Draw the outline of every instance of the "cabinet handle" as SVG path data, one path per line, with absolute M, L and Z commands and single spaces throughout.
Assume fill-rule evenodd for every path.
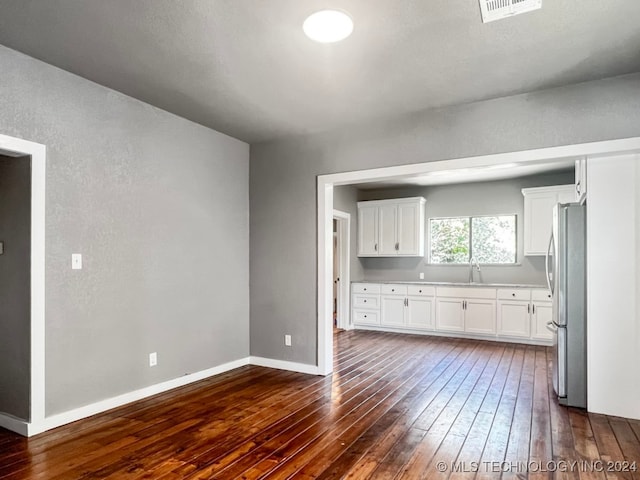
M 378 243 L 374 244 L 374 250 L 377 251 L 378 251 L 378 244 L 376 244 Z
M 463 306 L 462 304 L 463 310 L 466 310 L 466 300 L 463 300 Z
M 531 304 L 528 304 L 528 313 L 531 313 Z
M 363 303 L 367 303 L 367 302 L 366 298 L 364 301 L 363 299 Z
M 399 249 L 399 243 L 396 243 L 395 248 L 396 251 L 400 250 Z
M 579 196 L 581 192 L 581 183 L 582 182 L 578 181 L 575 186 L 576 192 Z
M 512 293 L 512 296 L 514 297 L 517 295 L 514 293 Z
M 533 304 L 533 306 L 532 313 L 535 314 L 535 310 L 536 310 L 535 304 Z

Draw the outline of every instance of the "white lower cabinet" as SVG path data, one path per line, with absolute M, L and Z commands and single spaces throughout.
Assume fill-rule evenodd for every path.
M 529 302 L 505 301 L 498 301 L 498 330 L 500 336 L 529 338 L 531 333 L 531 320 L 530 315 L 531 306 Z
M 437 330 L 449 332 L 467 332 L 472 334 L 495 335 L 496 331 L 496 290 L 489 288 L 447 287 L 438 287 L 436 291 L 437 313 Z
M 436 300 L 437 309 L 436 316 L 436 325 L 438 331 L 451 332 L 464 332 L 465 328 L 464 305 L 464 300 L 455 298 L 438 298 Z
M 406 296 L 390 295 L 381 297 L 381 325 L 393 327 L 393 326 L 402 327 L 405 325 L 405 304 Z
M 553 335 L 547 327 L 547 322 L 551 321 L 552 315 L 551 294 L 547 290 L 510 289 L 499 289 L 498 294 L 498 337 L 505 337 L 529 338 L 533 340 L 552 341 Z
M 535 308 L 532 314 L 532 329 L 531 338 L 538 340 L 553 340 L 553 334 L 546 325 L 552 321 L 552 302 L 539 302 L 534 304 Z
M 352 320 L 356 327 L 365 328 L 369 327 L 391 331 L 415 331 L 451 333 L 456 336 L 464 336 L 530 343 L 550 343 L 553 334 L 546 328 L 552 314 L 551 297 L 546 290 L 521 288 L 505 289 L 470 287 L 435 286 L 415 284 L 367 284 L 352 285 Z
M 407 298 L 407 306 L 405 313 L 406 326 L 410 328 L 429 330 L 434 330 L 434 316 L 435 302 L 433 297 L 409 296 Z
M 496 304 L 495 300 L 490 300 L 470 299 L 465 301 L 465 332 L 487 335 L 494 335 L 496 332 Z

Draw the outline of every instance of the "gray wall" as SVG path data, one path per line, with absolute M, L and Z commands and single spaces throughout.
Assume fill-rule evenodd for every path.
M 517 265 L 509 266 L 481 266 L 480 281 L 487 283 L 515 283 L 541 285 L 545 285 L 545 270 L 543 257 L 524 256 L 524 198 L 521 192 L 521 188 L 568 184 L 574 183 L 574 170 L 564 173 L 530 176 L 508 180 L 425 187 L 413 187 L 376 190 L 364 190 L 359 192 L 358 200 L 371 200 L 422 196 L 427 199 L 426 208 L 425 236 L 428 249 L 428 218 L 439 217 L 504 214 L 517 214 Z M 419 280 L 419 272 L 425 272 L 425 281 L 467 282 L 469 273 L 468 266 L 448 265 L 428 265 L 428 251 L 423 258 L 360 258 L 365 280 Z
M 343 211 L 351 215 L 350 222 L 350 276 L 352 280 L 362 279 L 364 276 L 363 264 L 357 256 L 357 211 L 358 191 L 356 186 L 346 185 L 344 186 L 338 186 L 334 187 L 334 209 Z
M 252 146 L 250 179 L 251 205 L 251 349 L 253 355 L 316 364 L 316 301 L 316 175 L 538 148 L 640 136 L 640 73 L 529 94 L 416 113 L 408 116 L 318 135 L 287 139 Z M 291 348 L 282 346 L 283 333 L 293 333 L 297 340 Z
M 11 158 L 0 155 L 0 241 L 4 242 L 4 254 L 0 255 L 0 411 L 28 421 L 30 413 L 29 403 L 30 395 L 30 239 L 31 199 L 31 157 Z
M 248 190 L 249 146 L 244 143 L 180 118 L 6 48 L 0 46 L 0 133 L 46 144 L 47 148 L 46 205 L 46 410 L 47 416 L 248 356 L 249 352 L 249 257 Z M 70 268 L 71 253 L 83 253 L 84 269 L 78 272 Z M 148 353 L 158 352 L 158 366 L 148 368 Z

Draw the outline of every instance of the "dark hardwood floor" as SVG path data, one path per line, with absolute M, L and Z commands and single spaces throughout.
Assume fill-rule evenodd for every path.
M 640 469 L 640 422 L 597 415 L 559 406 L 551 394 L 548 349 L 541 347 L 368 332 L 336 332 L 335 374 L 324 378 L 258 367 L 245 367 L 26 439 L 0 429 L 0 478 L 4 480 L 31 479 L 173 479 L 344 478 L 362 479 L 497 478 L 640 479 L 632 462 Z

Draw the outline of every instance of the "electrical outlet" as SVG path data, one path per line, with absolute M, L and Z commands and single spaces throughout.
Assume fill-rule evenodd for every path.
M 82 268 L 82 254 L 72 254 L 72 269 L 77 270 L 83 269 Z
M 285 346 L 292 346 L 292 339 L 291 335 L 285 335 L 284 340 Z
M 149 366 L 152 367 L 157 365 L 157 352 L 153 352 L 149 354 Z
M 424 272 L 420 272 L 419 275 L 419 279 L 423 280 L 424 278 Z

